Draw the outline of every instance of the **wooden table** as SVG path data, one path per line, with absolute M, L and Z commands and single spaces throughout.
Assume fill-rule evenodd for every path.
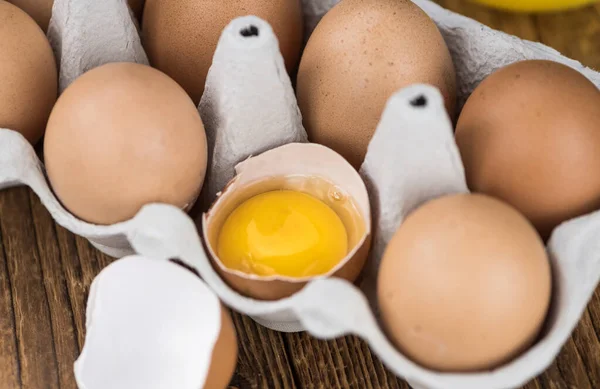
M 83 346 L 85 331 L 85 308 L 89 286 L 95 275 L 112 260 L 93 249 L 84 239 L 76 237 L 55 224 L 36 196 L 27 188 L 15 188 L 0 193 L 0 389 L 42 389 L 49 388 L 74 389 L 73 364 Z M 327 342 L 318 341 L 305 334 L 280 334 L 261 327 L 248 318 L 234 313 L 234 319 L 240 341 L 240 352 L 237 371 L 231 384 L 233 388 L 355 388 L 359 389 L 408 388 L 407 384 L 389 372 L 362 341 L 352 336 Z M 534 16 L 505 14 L 469 4 L 463 0 L 440 0 L 441 5 L 479 20 L 493 27 L 528 39 L 541 41 L 590 66 L 600 69 L 600 5 L 566 13 Z M 554 364 L 541 376 L 529 384 L 527 388 L 561 389 L 565 388 L 600 389 L 600 292 L 597 292 L 573 335 Z

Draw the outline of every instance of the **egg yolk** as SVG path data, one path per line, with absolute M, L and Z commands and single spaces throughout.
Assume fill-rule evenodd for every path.
M 346 228 L 337 214 L 323 202 L 307 194 L 286 190 L 281 190 L 264 193 L 251 198 L 235 209 L 225 222 L 219 236 L 217 253 L 221 261 L 227 268 L 261 276 L 279 275 L 293 277 L 306 277 L 322 275 L 328 272 L 346 256 L 348 251 L 348 238 Z

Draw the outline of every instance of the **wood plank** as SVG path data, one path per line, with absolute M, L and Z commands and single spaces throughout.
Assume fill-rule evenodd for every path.
M 380 388 L 399 389 L 410 389 L 407 384 L 393 375 L 369 349 L 366 343 L 356 337 L 350 336 L 328 341 L 321 341 L 314 338 L 305 333 L 297 333 L 293 334 L 286 334 L 286 339 L 296 375 L 302 388 L 318 389 L 339 388 L 353 388 L 376 389 Z
M 83 272 L 77 251 L 76 240 L 77 238 L 60 226 L 56 226 L 56 230 L 57 238 L 66 286 L 70 304 L 73 315 L 73 319 L 78 350 L 82 349 L 85 338 L 85 313 L 87 298 L 88 288 L 83 280 Z
M 238 338 L 239 354 L 236 373 L 231 383 L 233 387 L 244 389 L 266 388 L 271 389 L 292 389 L 297 387 L 284 344 L 282 334 L 256 324 L 251 318 L 232 312 L 232 318 L 235 325 Z
M 523 389 L 543 389 L 543 387 L 538 379 L 535 379 L 533 380 L 523 387 Z
M 16 334 L 15 315 L 13 308 L 13 300 L 11 282 L 9 276 L 8 264 L 3 241 L 3 234 L 0 227 L 0 382 L 8 388 L 12 389 L 21 388 L 19 359 Z M 0 202 L 2 201 L 0 194 Z
M 32 217 L 35 228 L 42 269 L 44 274 L 44 282 L 50 310 L 54 343 L 56 353 L 59 382 L 61 389 L 77 389 L 73 371 L 73 364 L 80 351 L 77 341 L 73 312 L 69 298 L 67 285 L 63 270 L 61 257 L 57 239 L 55 223 L 36 195 L 29 191 Z
M 538 383 L 539 382 L 542 389 L 558 389 L 569 388 L 562 375 L 555 361 L 546 371 L 537 378 Z
M 569 388 L 588 389 L 597 389 L 592 386 L 585 367 L 573 340 L 572 337 L 565 345 L 556 360 L 556 364 L 565 383 Z
M 593 309 L 591 305 L 595 302 L 593 300 L 584 314 L 577 328 L 574 332 L 572 336 L 575 348 L 582 362 L 582 365 L 592 388 L 600 388 L 600 343 L 593 324 L 589 310 Z
M 590 316 L 590 320 L 595 334 L 598 341 L 600 341 L 600 288 L 598 288 L 595 293 L 590 302 L 588 306 L 588 312 Z M 595 365 L 599 368 L 597 369 L 600 370 L 600 362 Z
M 389 371 L 377 357 L 371 352 L 366 343 L 354 336 L 328 341 L 319 341 L 306 333 L 286 334 L 286 340 L 289 344 L 288 348 L 297 378 L 303 388 L 316 389 L 339 388 L 390 389 L 410 389 L 409 385 Z M 543 385 L 544 381 L 554 383 L 556 388 L 566 388 L 561 374 L 554 380 L 545 380 L 535 379 L 526 385 L 523 389 L 543 389 L 552 387 Z
M 56 226 L 56 232 L 64 276 L 70 304 L 72 308 L 73 315 L 74 329 L 77 342 L 78 350 L 82 349 L 85 339 L 85 314 L 90 285 L 97 274 L 107 265 L 113 260 L 93 248 L 86 239 L 75 236 L 60 226 Z
M 59 383 L 57 371 L 57 363 L 53 341 L 52 324 L 46 292 L 44 285 L 44 276 L 40 263 L 40 256 L 37 249 L 36 234 L 31 217 L 28 189 L 24 188 L 15 188 L 4 191 L 0 197 L 0 228 L 2 232 L 4 248 L 12 293 L 12 300 L 14 309 L 21 381 L 23 389 L 59 389 Z

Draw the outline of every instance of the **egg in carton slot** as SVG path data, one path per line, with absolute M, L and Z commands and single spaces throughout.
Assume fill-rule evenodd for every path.
M 468 192 L 461 160 L 453 136 L 452 126 L 439 91 L 427 85 L 414 85 L 391 96 L 372 141 L 360 173 L 363 183 L 350 171 L 339 185 L 349 184 L 367 226 L 357 241 L 357 248 L 372 240 L 372 248 L 359 287 L 330 274 L 311 280 L 300 280 L 292 289 L 299 290 L 289 296 L 268 301 L 251 298 L 237 292 L 224 279 L 223 270 L 204 245 L 211 238 L 199 239 L 196 223 L 177 207 L 161 204 L 146 205 L 132 220 L 110 226 L 98 226 L 83 222 L 67 212 L 53 195 L 45 180 L 43 168 L 30 145 L 21 136 L 10 130 L 0 132 L 6 152 L 0 154 L 0 178 L 2 187 L 24 184 L 32 187 L 58 223 L 77 234 L 88 238 L 99 249 L 118 258 L 137 251 L 136 267 L 144 267 L 139 258 L 149 262 L 176 258 L 198 272 L 204 281 L 225 304 L 270 328 L 289 332 L 306 330 L 316 337 L 327 339 L 353 333 L 363 338 L 391 370 L 417 388 L 513 388 L 524 384 L 550 365 L 576 325 L 600 278 L 600 261 L 596 256 L 595 238 L 600 231 L 600 216 L 595 213 L 567 222 L 556 229 L 547 247 L 554 274 L 552 305 L 542 336 L 534 345 L 512 361 L 491 371 L 472 373 L 440 373 L 420 366 L 395 349 L 383 331 L 374 301 L 375 282 L 380 259 L 389 241 L 408 213 L 426 201 L 446 195 Z M 298 167 L 308 154 L 320 154 L 344 172 L 347 166 L 322 146 L 307 144 L 293 90 L 277 47 L 277 40 L 266 22 L 254 17 L 245 17 L 233 21 L 222 34 L 207 81 L 206 90 L 199 107 L 207 132 L 209 147 L 209 164 L 202 202 L 209 204 L 220 191 L 219 199 L 225 199 L 235 182 L 259 177 L 248 168 L 270 160 Z M 113 0 L 104 2 L 64 1 L 65 7 L 57 0 L 49 33 L 60 64 L 60 84 L 63 89 L 79 74 L 103 63 L 125 61 L 148 63 L 125 0 Z M 429 1 L 415 1 L 436 23 L 447 43 L 457 70 L 459 108 L 482 79 L 497 69 L 522 59 L 550 59 L 578 70 L 599 86 L 600 75 L 540 44 L 525 41 L 490 29 L 474 21 L 448 11 Z M 337 1 L 304 0 L 307 36 L 321 18 Z M 103 41 L 103 32 L 114 29 L 111 41 Z M 214 211 L 214 206 L 203 217 L 205 225 Z M 73 17 L 56 16 L 59 9 Z M 115 36 L 123 45 L 115 45 Z M 62 19 L 63 29 L 56 26 Z M 366 192 L 371 203 L 364 201 Z

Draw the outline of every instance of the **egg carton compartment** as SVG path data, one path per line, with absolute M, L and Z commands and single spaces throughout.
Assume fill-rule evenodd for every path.
M 175 206 L 156 204 L 145 206 L 132 220 L 110 226 L 92 225 L 77 219 L 62 207 L 47 184 L 43 168 L 33 149 L 22 136 L 11 130 L 0 130 L 0 188 L 26 184 L 36 192 L 57 222 L 74 233 L 88 238 L 92 244 L 109 255 L 120 257 L 136 252 L 148 259 L 177 258 L 194 269 L 225 304 L 270 328 L 289 332 L 307 330 L 316 337 L 327 339 L 353 333 L 365 339 L 391 370 L 408 381 L 415 388 L 513 388 L 524 384 L 549 366 L 576 325 L 600 279 L 600 259 L 596 253 L 596 238 L 600 232 L 600 213 L 595 213 L 567 222 L 556 229 L 547 247 L 554 273 L 554 295 L 544 334 L 537 343 L 513 361 L 492 371 L 468 374 L 443 374 L 420 367 L 395 349 L 380 328 L 374 297 L 375 283 L 379 261 L 388 242 L 407 214 L 425 201 L 448 194 L 468 192 L 462 164 L 453 136 L 452 124 L 444 109 L 440 93 L 428 85 L 416 85 L 401 91 L 390 99 L 370 146 L 360 173 L 369 192 L 373 222 L 373 247 L 359 287 L 338 278 L 320 278 L 312 281 L 292 296 L 275 301 L 260 301 L 240 295 L 223 280 L 212 265 L 198 233 L 196 222 Z M 251 157 L 281 147 L 301 147 L 306 138 L 293 90 L 272 30 L 266 22 L 254 17 L 235 19 L 223 32 L 207 80 L 206 91 L 199 106 L 209 142 L 209 165 L 201 202 L 206 206 L 236 175 L 236 165 Z M 56 0 L 48 34 L 60 65 L 60 87 L 62 91 L 80 74 L 103 63 L 125 61 L 148 64 L 136 27 L 125 0 Z M 526 41 L 488 28 L 477 22 L 446 10 L 427 0 L 414 0 L 436 22 L 449 47 L 457 71 L 459 108 L 485 76 L 506 65 L 523 59 L 549 59 L 572 67 L 600 86 L 599 74 L 541 44 Z M 339 1 L 332 0 L 303 0 L 308 35 L 325 13 Z M 239 32 L 250 26 L 256 27 L 260 34 L 248 37 Z

